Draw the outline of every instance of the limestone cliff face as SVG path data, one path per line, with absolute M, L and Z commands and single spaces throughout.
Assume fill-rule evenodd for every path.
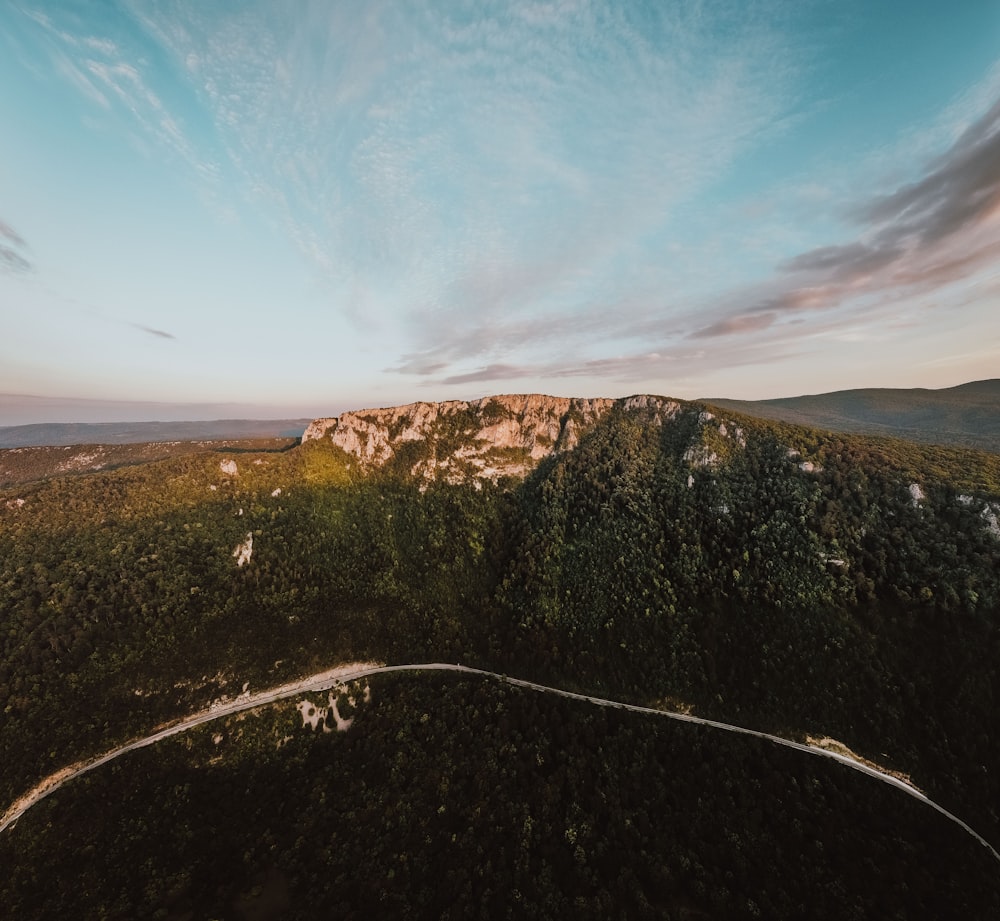
M 549 454 L 574 448 L 582 434 L 614 406 L 648 411 L 653 419 L 661 421 L 676 414 L 680 404 L 657 397 L 632 397 L 625 400 L 562 398 L 533 394 L 525 395 L 501 395 L 473 401 L 419 402 L 397 407 L 348 412 L 336 418 L 317 419 L 305 431 L 302 442 L 325 439 L 369 465 L 380 466 L 396 458 L 416 474 L 432 476 L 439 471 L 450 479 L 522 476 Z

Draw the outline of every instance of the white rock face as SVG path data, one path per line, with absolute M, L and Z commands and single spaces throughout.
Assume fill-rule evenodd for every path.
M 234 550 L 232 555 L 236 558 L 238 567 L 241 567 L 250 561 L 253 549 L 253 536 L 252 532 L 248 532 L 245 541 L 237 546 Z
M 994 537 L 1000 538 L 1000 517 L 998 517 L 998 512 L 1000 508 L 992 503 L 987 504 L 982 513 L 982 517 L 986 522 L 987 526 Z
M 659 424 L 673 419 L 681 409 L 681 403 L 649 395 L 637 395 L 622 400 L 622 407 L 627 410 L 640 409 L 652 412 L 654 421 Z
M 89 469 L 101 469 L 106 451 L 103 446 L 95 446 L 90 451 L 78 451 L 72 456 L 58 465 L 56 469 L 61 472 Z
M 912 483 L 908 488 L 912 503 L 914 507 L 919 506 L 920 501 L 926 498 L 926 497 L 920 485 L 916 483 Z
M 345 717 L 340 714 L 337 690 L 329 691 L 327 698 L 328 702 L 328 707 L 318 707 L 308 700 L 301 700 L 296 707 L 303 720 L 303 727 L 308 726 L 314 731 L 321 727 L 324 733 L 335 731 L 342 732 L 350 729 L 354 721 L 354 717 Z M 370 689 L 366 684 L 363 699 L 366 704 L 372 700 Z M 348 703 L 353 707 L 358 706 L 358 700 L 351 694 L 348 698 Z M 330 727 L 331 720 L 335 725 L 335 729 Z
M 238 476 L 238 468 L 236 462 L 231 459 L 220 461 L 220 469 L 222 473 L 231 476 Z
M 388 462 L 406 443 L 426 441 L 430 447 L 426 458 L 415 466 L 413 473 L 431 474 L 435 470 L 453 471 L 453 479 L 463 479 L 462 469 L 476 477 L 493 479 L 505 475 L 522 476 L 546 455 L 575 447 L 582 432 L 604 415 L 616 402 L 609 399 L 570 399 L 533 394 L 496 396 L 474 401 L 419 402 L 396 407 L 348 412 L 336 418 L 316 419 L 304 432 L 302 442 L 327 438 L 331 443 L 374 467 Z M 654 397 L 640 397 L 632 401 L 654 401 L 660 418 L 672 417 L 680 404 Z M 462 444 L 457 450 L 447 446 L 447 441 L 454 435 Z
M 716 466 L 719 462 L 719 458 L 716 452 L 701 443 L 689 446 L 682 459 L 692 467 L 703 468 L 711 468 Z
M 685 410 L 683 403 L 654 395 L 637 395 L 617 400 L 568 398 L 531 394 L 494 396 L 472 401 L 418 402 L 396 407 L 346 412 L 340 416 L 315 419 L 304 432 L 302 442 L 325 440 L 359 459 L 364 466 L 381 466 L 406 451 L 412 459 L 410 473 L 429 479 L 440 475 L 451 482 L 525 476 L 545 456 L 574 449 L 584 434 L 611 410 L 637 414 L 644 425 L 661 426 L 671 423 Z M 683 455 L 690 467 L 712 467 L 722 462 L 719 455 L 698 436 Z M 728 427 L 709 412 L 696 410 L 701 427 L 709 425 L 735 446 L 745 447 L 744 432 L 730 423 Z
M 980 512 L 980 516 L 989 532 L 996 538 L 1000 538 L 1000 504 L 992 502 L 985 502 L 983 507 Z M 961 494 L 956 497 L 958 503 L 966 507 L 973 506 L 976 502 L 975 496 L 965 494 Z
M 329 430 L 338 424 L 338 417 L 326 417 L 316 419 L 308 425 L 303 434 L 302 438 L 302 442 L 322 439 Z

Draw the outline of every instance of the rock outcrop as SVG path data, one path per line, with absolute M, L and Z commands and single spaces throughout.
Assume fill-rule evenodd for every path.
M 524 475 L 549 453 L 573 449 L 583 433 L 616 404 L 627 410 L 647 410 L 652 420 L 660 422 L 675 415 L 681 404 L 658 397 L 640 396 L 622 400 L 563 398 L 531 394 L 495 396 L 473 401 L 419 402 L 397 407 L 347 412 L 336 418 L 316 419 L 305 431 L 302 441 L 326 440 L 370 466 L 381 466 L 394 459 L 406 465 L 412 473 L 431 476 L 440 471 L 450 480 Z

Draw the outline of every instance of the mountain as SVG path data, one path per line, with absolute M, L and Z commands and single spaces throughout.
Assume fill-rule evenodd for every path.
M 167 422 L 41 423 L 0 427 L 0 449 L 38 446 L 109 445 L 180 441 L 211 441 L 264 438 L 299 438 L 310 420 L 304 419 L 259 420 L 224 419 L 212 421 Z
M 1000 379 L 991 379 L 938 390 L 918 389 L 869 389 L 847 390 L 824 394 L 757 401 L 744 401 L 729 399 L 706 399 L 707 403 L 754 416 L 779 420 L 829 430 L 896 437 L 933 444 L 958 445 L 1000 453 Z
M 803 742 L 818 738 L 902 776 L 995 845 L 1000 841 L 1000 739 L 993 727 L 1000 676 L 1000 454 L 817 430 L 660 396 L 594 401 L 510 394 L 482 400 L 355 411 L 311 423 L 300 444 L 283 451 L 194 451 L 139 465 L 0 488 L 0 812 L 45 778 L 209 706 L 348 662 L 461 663 L 579 693 L 586 699 L 563 700 L 483 678 L 393 674 L 245 712 L 131 752 L 65 785 L 0 833 L 0 902 L 16 917 L 167 917 L 613 917 L 998 917 L 1000 880 L 992 854 L 926 803 L 836 763 L 762 740 L 590 703 L 591 696 L 694 715 Z
M 389 463 L 413 475 L 432 476 L 441 472 L 450 480 L 474 477 L 525 476 L 541 459 L 554 452 L 571 451 L 579 442 L 580 434 L 616 405 L 629 409 L 655 405 L 654 415 L 658 418 L 678 411 L 679 403 L 655 397 L 632 397 L 622 401 L 606 399 L 573 399 L 531 394 L 527 395 L 499 395 L 475 401 L 419 402 L 404 406 L 345 413 L 339 417 L 314 420 L 303 433 L 303 442 L 323 439 L 370 465 L 382 466 Z

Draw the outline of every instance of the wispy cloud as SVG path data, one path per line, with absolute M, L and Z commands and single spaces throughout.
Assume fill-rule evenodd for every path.
M 271 210 L 330 287 L 332 306 L 365 324 L 404 327 L 421 353 L 438 350 L 449 362 L 467 340 L 486 341 L 487 332 L 538 316 L 548 319 L 606 308 L 609 295 L 628 302 L 637 264 L 657 264 L 659 239 L 739 155 L 780 130 L 794 96 L 794 78 L 800 64 L 776 27 L 737 7 L 710 17 L 694 6 L 622 4 L 601 0 L 559 3 L 519 2 L 477 5 L 473 15 L 443 3 L 421 7 L 374 0 L 359 9 L 314 2 L 229 8 L 190 6 L 166 16 L 137 6 L 137 15 L 198 88 L 228 151 L 256 200 Z M 669 285 L 670 269 L 663 264 L 656 281 Z M 733 41 L 718 42 L 718 29 L 732 30 Z M 358 289 L 370 292 L 362 305 L 352 295 Z
M 0 269 L 15 273 L 25 273 L 33 271 L 33 264 L 22 254 L 29 250 L 27 242 L 8 224 L 0 219 Z M 108 317 L 100 311 L 88 305 L 81 304 L 74 299 L 66 298 L 43 283 L 42 287 L 55 301 L 72 307 L 74 311 L 84 313 L 105 321 L 125 324 L 155 337 L 171 340 L 176 340 L 175 336 L 169 332 L 139 323 Z
M 156 337 L 171 340 L 176 340 L 176 336 L 168 332 L 140 324 L 136 323 L 131 323 L 130 325 L 137 329 Z
M 33 267 L 25 254 L 28 249 L 26 242 L 6 223 L 0 220 L 0 269 L 14 273 L 26 273 L 31 271 Z
M 535 373 L 533 369 L 526 367 L 503 364 L 493 364 L 473 371 L 450 376 L 443 379 L 441 383 L 448 385 L 521 379 L 528 377 Z
M 217 168 L 187 135 L 178 112 L 166 103 L 154 87 L 156 75 L 145 49 L 110 16 L 103 20 L 111 34 L 93 34 L 94 23 L 66 9 L 49 15 L 36 11 L 25 11 L 25 15 L 36 23 L 46 37 L 48 53 L 54 72 L 64 78 L 90 102 L 105 112 L 117 111 L 124 117 L 134 145 L 140 149 L 166 151 L 182 160 L 201 178 L 211 177 Z
M 917 181 L 906 185 L 861 207 L 858 216 L 866 224 L 877 228 L 876 246 L 891 250 L 912 241 L 913 248 L 927 248 L 961 231 L 966 232 L 996 217 L 1000 206 L 1000 100 L 997 100 L 986 114 L 972 123 L 945 154 L 930 163 L 927 172 Z
M 756 337 L 764 349 L 774 335 L 787 335 L 783 322 L 806 312 L 824 318 L 800 329 L 805 335 L 818 324 L 828 330 L 853 323 L 859 304 L 874 313 L 915 297 L 928 297 L 957 284 L 965 284 L 1000 263 L 1000 104 L 998 100 L 971 122 L 945 152 L 928 160 L 915 180 L 855 204 L 851 210 L 857 235 L 854 240 L 811 249 L 783 262 L 772 279 L 727 300 L 740 300 L 740 307 L 722 308 L 722 317 L 691 332 L 691 338 Z
M 1000 263 L 1000 102 L 979 115 L 944 152 L 927 160 L 915 180 L 856 203 L 851 210 L 856 238 L 808 250 L 777 265 L 771 278 L 750 287 L 733 290 L 682 316 L 669 304 L 640 311 L 613 311 L 502 320 L 446 330 L 447 315 L 431 325 L 438 344 L 404 357 L 393 370 L 437 379 L 442 384 L 522 378 L 596 376 L 626 381 L 691 373 L 709 354 L 698 342 L 712 343 L 714 357 L 732 366 L 790 359 L 808 352 L 810 341 L 830 337 L 856 342 L 862 316 L 867 322 L 881 316 L 887 329 L 914 329 L 927 322 L 933 311 L 921 311 L 921 319 L 891 320 L 900 304 L 934 296 L 956 285 L 969 285 Z M 540 357 L 530 362 L 504 361 L 502 356 L 518 354 L 531 345 L 563 353 L 560 359 Z M 582 345 L 603 336 L 610 351 L 617 343 L 626 346 L 621 354 L 588 358 Z M 496 358 L 471 369 L 438 376 L 477 357 Z
M 775 315 L 771 310 L 754 314 L 745 314 L 718 321 L 695 331 L 691 334 L 692 338 L 710 338 L 757 331 L 770 327 L 775 319 Z
M 27 245 L 21 236 L 14 231 L 9 225 L 2 221 L 0 221 L 0 237 L 2 237 L 16 245 L 23 248 Z

